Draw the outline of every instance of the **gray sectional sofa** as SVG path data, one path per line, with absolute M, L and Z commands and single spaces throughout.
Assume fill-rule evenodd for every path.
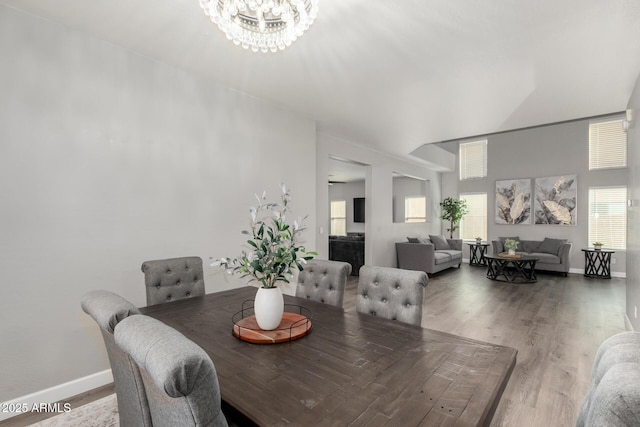
M 441 236 L 430 236 L 429 239 L 408 238 L 409 242 L 400 242 L 396 243 L 396 247 L 398 268 L 402 269 L 411 270 L 424 271 L 430 275 L 452 267 L 460 267 L 462 260 L 462 239 L 446 239 Z
M 520 240 L 518 236 L 513 237 L 501 237 L 497 240 L 492 241 L 493 254 L 498 254 L 506 251 L 503 244 L 506 239 L 512 239 L 520 242 L 516 251 L 538 258 L 535 268 L 537 270 L 550 271 L 563 273 L 566 278 L 570 268 L 570 257 L 572 244 L 565 239 L 556 239 L 546 238 L 542 241 L 532 240 Z

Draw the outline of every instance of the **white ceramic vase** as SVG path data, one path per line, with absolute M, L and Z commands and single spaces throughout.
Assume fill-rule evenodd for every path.
M 515 255 L 516 253 L 515 249 L 509 249 L 508 252 L 509 255 Z
M 281 291 L 279 287 L 265 288 L 259 287 L 254 302 L 254 313 L 259 327 L 263 330 L 272 330 L 277 328 L 282 320 L 284 309 L 284 299 Z

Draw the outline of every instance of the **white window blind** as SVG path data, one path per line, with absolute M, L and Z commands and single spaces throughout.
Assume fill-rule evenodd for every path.
M 480 236 L 483 240 L 487 240 L 487 193 L 476 193 L 474 194 L 460 194 L 460 200 L 466 200 L 469 213 L 464 216 L 460 225 L 460 237 L 465 240 L 472 240 Z
M 589 124 L 589 170 L 613 168 L 623 168 L 627 166 L 627 134 L 623 128 L 623 119 L 616 119 L 607 121 L 593 122 Z
M 603 243 L 605 248 L 614 249 L 626 249 L 626 220 L 627 190 L 625 185 L 618 187 L 607 187 L 589 188 L 589 219 L 588 230 L 589 246 L 597 241 Z
M 346 236 L 346 200 L 332 200 L 330 207 L 330 235 Z
M 412 196 L 408 197 L 405 197 L 405 223 L 422 222 L 426 222 L 426 197 L 422 196 Z
M 460 143 L 459 150 L 459 160 L 460 180 L 487 177 L 487 139 L 483 140 L 478 140 L 464 143 Z

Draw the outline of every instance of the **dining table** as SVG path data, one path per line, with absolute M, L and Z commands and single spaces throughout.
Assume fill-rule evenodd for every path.
M 157 319 L 176 329 L 205 350 L 215 365 L 223 403 L 259 426 L 312 426 L 377 425 L 404 426 L 488 426 L 516 363 L 517 350 L 472 339 L 341 308 L 284 294 L 285 310 L 301 313 L 310 322 L 309 332 L 293 340 L 272 344 L 259 344 L 240 339 L 233 331 L 238 319 L 253 313 L 242 309 L 250 306 L 256 292 L 256 287 L 248 286 L 141 308 L 142 313 Z

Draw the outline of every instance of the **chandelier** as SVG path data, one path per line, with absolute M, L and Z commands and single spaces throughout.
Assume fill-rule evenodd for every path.
M 213 22 L 220 28 L 233 43 L 256 52 L 260 51 L 265 52 L 282 50 L 289 46 L 311 26 L 317 16 L 318 6 L 318 0 L 200 0 L 200 5 Z

